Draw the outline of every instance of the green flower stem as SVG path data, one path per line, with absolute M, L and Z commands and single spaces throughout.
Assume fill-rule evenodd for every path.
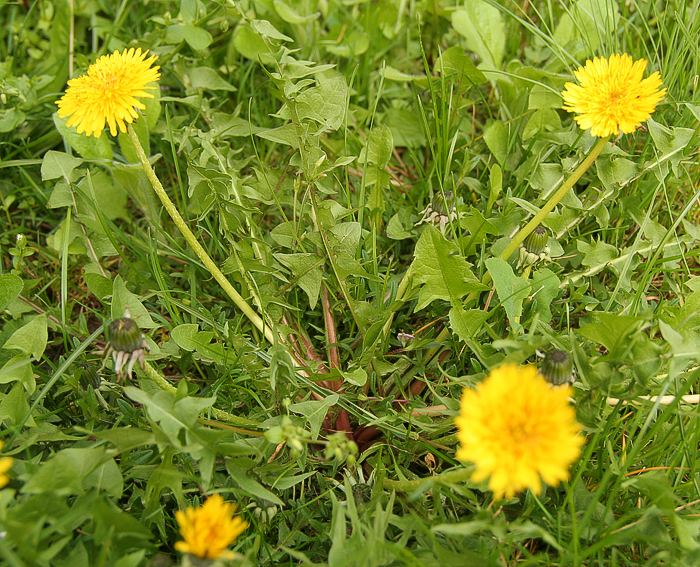
M 210 409 L 210 414 L 218 420 L 239 426 L 258 427 L 257 423 L 246 418 L 240 417 L 214 407 Z M 153 366 L 146 362 L 142 367 L 146 376 L 161 389 L 173 395 L 177 394 L 177 389 L 164 378 Z
M 275 337 L 270 326 L 265 324 L 263 320 L 236 290 L 217 266 L 199 242 L 187 225 L 172 201 L 167 194 L 148 160 L 144 150 L 135 131 L 129 125 L 128 133 L 140 162 L 149 181 L 164 207 L 180 232 L 195 253 L 210 273 L 237 307 L 265 337 L 271 344 L 275 344 Z
M 504 260 L 508 260 L 513 253 L 516 252 L 527 237 L 536 227 L 540 225 L 545 218 L 573 187 L 576 183 L 592 165 L 604 148 L 608 140 L 608 137 L 598 139 L 584 159 L 553 195 L 549 199 L 536 215 L 515 235 L 498 257 Z
M 471 467 L 463 467 L 451 470 L 435 476 L 411 480 L 399 480 L 383 479 L 383 487 L 389 490 L 393 490 L 397 492 L 408 492 L 420 489 L 429 483 L 456 483 L 466 481 L 470 479 L 473 471 Z

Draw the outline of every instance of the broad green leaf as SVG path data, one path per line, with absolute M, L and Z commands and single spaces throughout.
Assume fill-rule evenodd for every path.
M 309 423 L 313 440 L 317 440 L 321 426 L 329 409 L 337 403 L 339 399 L 338 394 L 333 394 L 321 400 L 310 400 L 289 405 L 289 410 L 294 413 L 304 416 Z
M 6 133 L 14 130 L 26 119 L 26 114 L 17 108 L 1 109 L 0 112 L 0 133 Z
M 149 329 L 154 328 L 158 326 L 152 319 L 150 315 L 137 296 L 128 290 L 124 281 L 118 274 L 113 283 L 113 294 L 111 308 L 111 313 L 112 319 L 117 319 L 123 317 L 127 308 L 131 318 L 137 323 L 140 328 Z
M 112 294 L 113 286 L 112 280 L 98 273 L 89 272 L 85 271 L 84 276 L 85 282 L 89 291 L 101 301 L 106 297 Z
M 36 317 L 13 333 L 4 344 L 2 348 L 18 350 L 24 353 L 32 356 L 36 360 L 40 359 L 46 347 L 48 336 L 48 320 L 46 315 L 41 315 Z
M 456 10 L 452 13 L 452 24 L 455 30 L 465 38 L 467 46 L 481 58 L 483 67 L 490 69 L 500 69 L 505 49 L 506 31 L 503 18 L 499 10 L 484 0 L 472 0 L 463 7 Z
M 621 354 L 617 351 L 625 351 L 629 346 L 629 338 L 638 331 L 641 321 L 636 317 L 604 312 L 593 313 L 591 317 L 591 322 L 584 325 L 580 328 L 579 333 L 583 336 L 595 342 L 604 346 L 613 358 Z
M 91 489 L 105 492 L 115 498 L 120 498 L 123 488 L 123 482 L 120 470 L 114 459 L 108 456 L 105 447 L 93 448 L 70 448 L 62 450 L 40 466 L 37 472 L 33 474 L 24 485 L 22 491 L 27 494 L 35 494 L 50 493 L 64 496 L 82 494 Z
M 638 173 L 638 166 L 636 162 L 614 154 L 609 156 L 602 156 L 596 160 L 596 172 L 601 181 L 607 189 L 617 189 L 631 180 Z
M 56 182 L 48 200 L 47 207 L 51 209 L 65 207 L 72 207 L 74 203 L 71 185 L 64 180 L 60 180 Z
M 487 78 L 473 63 L 462 47 L 458 46 L 452 46 L 442 53 L 440 57 L 436 60 L 435 69 L 446 76 L 451 77 L 458 83 L 463 83 L 466 85 L 477 85 L 487 82 Z
M 434 227 L 427 225 L 422 234 L 416 246 L 414 259 L 410 268 L 414 275 L 414 282 L 420 285 L 418 301 L 415 310 L 419 311 L 434 301 L 440 299 L 449 301 L 455 305 L 463 296 L 472 291 L 481 290 L 485 288 L 477 279 L 471 271 L 465 259 L 460 255 L 453 244 L 447 241 L 443 235 Z
M 505 163 L 507 158 L 508 146 L 508 129 L 504 122 L 497 120 L 489 123 L 484 130 L 484 140 L 487 146 L 495 158 L 502 167 Z
M 262 36 L 276 41 L 293 42 L 292 38 L 280 32 L 272 23 L 267 20 L 252 20 L 251 25 L 254 30 Z
M 0 394 L 0 423 L 7 425 L 18 425 L 24 423 L 30 427 L 35 424 L 31 417 L 27 420 L 30 409 L 26 391 L 22 384 L 18 382 L 11 389 L 9 393 L 5 394 Z
M 260 35 L 247 24 L 239 24 L 234 31 L 232 40 L 235 48 L 238 52 L 246 58 L 258 63 L 271 64 L 275 61 L 272 55 L 275 47 L 270 47 Z
M 18 297 L 22 290 L 24 285 L 21 278 L 13 274 L 0 274 L 0 311 L 4 310 L 8 305 Z
M 206 409 L 212 406 L 215 401 L 215 397 L 205 398 L 200 398 L 189 396 L 177 400 L 174 395 L 168 392 L 160 391 L 151 394 L 137 388 L 129 386 L 125 388 L 125 393 L 133 400 L 143 405 L 149 417 L 157 423 L 175 447 L 184 448 L 180 434 L 184 430 L 187 435 L 187 442 L 198 441 L 198 435 L 193 430 L 200 414 Z M 193 447 L 187 447 L 195 454 L 201 448 Z
M 501 304 L 504 308 L 512 329 L 518 334 L 522 332 L 523 328 L 520 322 L 520 317 L 523 310 L 523 300 L 529 296 L 531 287 L 529 282 L 523 278 L 514 274 L 513 270 L 509 263 L 500 258 L 489 258 L 486 262 L 487 268 L 493 280 L 498 298 Z
M 20 354 L 9 359 L 0 369 L 0 384 L 10 383 L 16 381 L 20 382 L 28 393 L 33 393 L 36 387 L 36 383 L 31 363 L 30 357 L 25 354 Z
M 49 150 L 44 156 L 41 168 L 41 176 L 44 181 L 53 179 L 62 178 L 67 182 L 71 181 L 70 177 L 73 170 L 81 164 L 83 160 L 60 151 Z
M 105 439 L 117 447 L 120 453 L 124 453 L 129 450 L 147 445 L 155 444 L 155 434 L 151 431 L 146 431 L 130 426 L 126 427 L 116 427 L 112 429 L 107 429 L 100 431 L 95 431 L 94 434 L 98 439 Z
M 259 481 L 255 479 L 253 471 L 255 467 L 255 463 L 249 459 L 242 458 L 238 459 L 228 459 L 226 462 L 226 467 L 232 479 L 238 486 L 242 490 L 255 498 L 275 504 L 282 507 L 284 506 L 284 502 L 268 489 L 263 486 Z
M 540 268 L 533 273 L 532 278 L 532 290 L 531 292 L 533 300 L 532 310 L 533 314 L 538 314 L 541 319 L 545 322 L 549 322 L 552 318 L 551 309 L 551 304 L 553 300 L 557 298 L 560 292 L 560 281 L 558 277 L 554 272 L 547 268 Z
M 103 134 L 97 138 L 83 134 L 79 134 L 75 129 L 67 126 L 65 120 L 54 113 L 52 118 L 57 129 L 69 146 L 84 158 L 88 160 L 97 160 L 102 159 L 107 160 L 111 160 L 113 156 L 112 146 L 109 136 Z
M 112 220 L 119 218 L 128 219 L 127 206 L 127 194 L 123 187 L 113 181 L 112 177 L 103 171 L 96 171 L 93 175 L 90 171 L 78 184 L 80 191 L 91 202 L 87 205 L 84 198 L 77 193 L 78 210 L 84 220 L 87 217 L 96 221 L 91 224 L 92 229 L 103 233 L 102 225 L 98 221 L 93 210 L 96 206 L 105 218 Z
M 302 15 L 295 9 L 286 2 L 279 0 L 273 0 L 273 5 L 278 15 L 286 22 L 295 25 L 305 24 L 318 18 L 319 13 L 317 12 L 307 15 Z
M 594 275 L 602 270 L 608 265 L 610 261 L 616 258 L 619 254 L 617 248 L 601 240 L 590 244 L 578 239 L 577 244 L 577 249 L 584 255 L 581 263 L 585 266 L 589 267 L 588 275 Z
M 308 296 L 310 308 L 314 309 L 318 300 L 323 276 L 323 272 L 321 268 L 324 262 L 322 258 L 314 254 L 308 253 L 287 254 L 279 253 L 274 256 L 278 260 L 285 266 L 290 269 L 297 284 Z
M 206 30 L 200 27 L 190 24 L 180 23 L 169 26 L 166 31 L 166 41 L 170 43 L 175 43 L 186 42 L 189 46 L 198 51 L 206 49 L 213 41 L 212 35 Z
M 671 365 L 670 376 L 674 376 L 688 365 L 692 361 L 697 362 L 700 358 L 700 335 L 690 329 L 680 332 L 662 320 L 659 323 L 659 328 L 664 339 L 670 346 L 673 354 Z
M 197 324 L 182 324 L 173 329 L 171 335 L 176 344 L 181 348 L 189 352 L 195 352 L 200 355 L 202 359 L 220 364 L 224 364 L 228 363 L 227 354 L 223 344 L 216 342 L 212 342 L 216 334 L 211 331 L 199 331 Z
M 651 118 L 647 120 L 647 125 L 651 136 L 658 152 L 658 156 L 653 162 L 645 164 L 645 168 L 658 164 L 663 172 L 667 171 L 668 163 L 670 163 L 675 176 L 680 175 L 679 170 L 680 163 L 686 156 L 689 150 L 688 146 L 695 132 L 693 129 L 677 127 L 666 127 Z
M 390 128 L 392 135 L 394 146 L 413 148 L 425 146 L 426 142 L 425 130 L 420 122 L 420 118 L 414 113 L 406 109 L 395 108 L 391 107 L 385 111 L 384 124 Z
M 414 235 L 405 228 L 401 221 L 401 216 L 400 212 L 392 216 L 387 225 L 386 229 L 386 233 L 387 237 L 393 240 L 402 240 L 410 238 Z
M 367 383 L 368 376 L 367 372 L 361 368 L 357 368 L 353 370 L 343 371 L 342 373 L 344 380 L 354 385 L 359 386 L 363 386 Z
M 381 168 L 385 167 L 391 158 L 393 147 L 393 138 L 391 130 L 386 125 L 376 125 L 370 132 L 366 143 L 359 154 L 358 162 L 362 164 L 371 164 Z
M 297 114 L 300 120 L 313 120 L 321 125 L 320 132 L 337 130 L 344 122 L 348 95 L 348 89 L 344 76 L 336 75 L 326 78 L 322 75 L 317 77 L 318 85 L 307 89 L 297 96 L 295 101 Z
M 454 305 L 449 312 L 449 320 L 452 331 L 463 341 L 467 341 L 472 339 L 479 334 L 483 329 L 485 321 L 489 318 L 489 313 L 480 309 L 473 309 L 465 310 L 459 305 Z
M 188 70 L 188 75 L 190 79 L 192 88 L 197 89 L 201 89 L 213 91 L 227 91 L 232 92 L 238 89 L 226 81 L 213 69 L 209 67 L 196 67 Z
M 264 129 L 255 133 L 260 137 L 275 142 L 291 146 L 298 150 L 300 142 L 298 133 L 294 124 L 289 123 L 277 128 Z

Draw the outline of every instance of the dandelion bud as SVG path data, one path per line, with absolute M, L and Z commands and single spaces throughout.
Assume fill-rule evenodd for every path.
M 136 322 L 132 319 L 127 316 L 112 321 L 107 328 L 107 333 L 109 344 L 108 349 L 112 354 L 115 370 L 119 381 L 123 373 L 121 372 L 126 368 L 125 375 L 130 376 L 134 366 L 138 360 L 143 366 L 145 351 L 147 347 L 142 334 Z
M 524 242 L 524 246 L 527 251 L 532 254 L 539 255 L 544 252 L 548 242 L 548 236 L 546 228 L 542 225 L 538 225 L 531 234 L 528 235 Z
M 545 356 L 539 372 L 550 383 L 557 386 L 574 382 L 573 369 L 573 365 L 570 357 L 567 352 L 557 349 L 551 349 Z
M 110 323 L 108 330 L 110 345 L 115 351 L 122 351 L 130 353 L 140 348 L 142 343 L 142 337 L 140 329 L 134 320 L 127 317 L 123 317 L 115 320 Z

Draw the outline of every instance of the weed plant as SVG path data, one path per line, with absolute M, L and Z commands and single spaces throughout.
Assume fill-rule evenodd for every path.
M 176 513 L 219 493 L 248 525 L 219 564 L 332 566 L 700 565 L 699 367 L 700 331 L 698 100 L 700 5 L 696 0 L 639 1 L 585 0 L 374 0 L 186 0 L 176 1 L 31 0 L 0 3 L 0 433 L 8 485 L 0 491 L 0 558 L 9 566 L 159 566 L 206 563 L 178 552 Z M 554 348 L 571 360 L 572 398 L 585 443 L 565 483 L 498 499 L 456 457 L 460 396 L 502 363 L 539 365 Z M 633 132 L 596 141 L 562 109 L 561 91 L 587 59 L 626 52 L 660 74 L 667 92 L 652 117 Z M 69 78 L 81 75 L 98 57 L 133 46 L 157 55 L 161 81 L 127 134 L 80 135 L 55 112 Z M 601 153 L 538 227 L 540 242 L 513 240 L 593 149 Z M 175 224 L 152 187 L 157 178 L 183 221 Z

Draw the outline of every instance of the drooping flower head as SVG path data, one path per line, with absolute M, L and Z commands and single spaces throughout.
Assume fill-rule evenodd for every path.
M 157 89 L 156 83 L 160 77 L 159 66 L 151 67 L 157 58 L 154 54 L 147 58 L 148 52 L 132 48 L 100 57 L 88 69 L 86 75 L 68 80 L 68 87 L 62 98 L 57 101 L 59 117 L 68 118 L 67 125 L 76 127 L 77 132 L 97 137 L 101 135 L 106 123 L 112 136 L 116 136 L 118 131 L 126 132 L 126 123 L 132 123 L 138 116 L 137 109 L 142 110 L 146 108 L 139 98 L 153 98 L 153 93 L 147 91 Z
M 592 60 L 587 60 L 585 66 L 573 72 L 579 84 L 567 82 L 562 93 L 565 110 L 576 114 L 575 120 L 583 130 L 590 130 L 591 135 L 598 137 L 634 132 L 640 124 L 649 118 L 666 93 L 659 73 L 655 72 L 645 79 L 642 78 L 648 62 L 643 59 L 633 61 L 629 54 L 615 54 L 607 58 L 597 57 Z
M 224 559 L 233 557 L 233 553 L 227 549 L 247 527 L 248 523 L 237 516 L 233 518 L 236 508 L 235 504 L 226 502 L 220 495 L 216 494 L 207 499 L 205 503 L 199 507 L 176 512 L 176 518 L 184 541 L 178 541 L 175 545 L 175 549 L 181 552 L 190 554 L 203 559 Z
M 547 383 L 534 367 L 505 364 L 491 371 L 488 377 L 475 388 L 465 389 L 462 396 L 460 414 L 456 419 L 457 435 L 460 445 L 456 455 L 459 460 L 473 462 L 475 466 L 474 481 L 489 479 L 488 483 L 496 498 L 509 497 L 528 488 L 536 494 L 540 493 L 543 483 L 555 485 L 569 477 L 568 467 L 578 457 L 583 441 L 573 408 L 569 405 L 570 387 L 554 387 Z
M 12 466 L 14 460 L 10 457 L 2 457 L 0 460 L 0 488 L 5 487 L 9 482 L 9 478 L 7 474 L 6 474 Z M 0 440 L 0 452 L 4 446 L 4 442 Z

